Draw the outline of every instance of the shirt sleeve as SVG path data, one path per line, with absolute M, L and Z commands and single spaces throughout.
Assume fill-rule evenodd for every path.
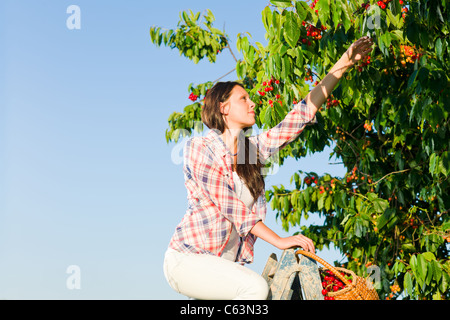
M 255 224 L 262 220 L 257 214 L 247 208 L 243 202 L 238 198 L 236 193 L 227 181 L 223 167 L 216 163 L 209 150 L 199 138 L 192 138 L 187 141 L 184 151 L 184 170 L 187 183 L 194 184 L 192 189 L 206 197 L 211 201 L 216 210 L 235 226 L 239 236 L 246 237 Z
M 261 159 L 265 160 L 286 146 L 297 138 L 307 125 L 317 123 L 315 113 L 307 104 L 304 99 L 295 106 L 278 125 L 262 133 L 251 138 L 253 143 L 258 147 Z

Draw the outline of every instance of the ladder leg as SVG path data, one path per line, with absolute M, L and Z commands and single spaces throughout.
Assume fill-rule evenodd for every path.
M 262 275 L 269 285 L 270 289 L 268 300 L 297 300 L 301 299 L 310 300 L 323 300 L 321 281 L 316 261 L 304 256 L 296 257 L 294 249 L 284 250 L 279 262 L 273 253 L 269 258 Z
M 296 271 L 298 270 L 297 261 L 296 257 L 293 250 L 285 250 L 282 255 L 278 264 L 277 269 L 272 282 L 270 286 L 271 295 L 273 300 L 290 300 L 292 296 L 292 292 L 291 288 L 294 281 Z
M 304 300 L 323 300 L 321 279 L 316 261 L 305 256 L 301 255 L 300 259 L 298 263 L 299 277 L 301 286 L 304 296 Z

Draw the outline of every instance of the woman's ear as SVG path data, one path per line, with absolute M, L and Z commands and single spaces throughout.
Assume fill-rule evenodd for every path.
M 229 112 L 229 103 L 222 103 L 221 101 L 220 106 L 220 111 L 222 115 L 227 116 Z

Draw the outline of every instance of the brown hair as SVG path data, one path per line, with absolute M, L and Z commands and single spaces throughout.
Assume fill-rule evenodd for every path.
M 238 139 L 238 141 L 244 141 L 244 143 L 238 143 L 238 159 L 236 169 L 237 174 L 243 179 L 255 200 L 261 195 L 265 187 L 264 179 L 261 173 L 261 169 L 265 166 L 260 161 L 259 153 L 255 145 L 244 134 L 244 130 L 242 130 Z M 218 82 L 214 87 L 209 90 L 205 98 L 204 106 L 201 114 L 202 120 L 208 128 L 218 130 L 223 134 L 227 127 L 223 115 L 220 110 L 220 104 L 226 101 L 230 98 L 232 90 L 237 86 L 244 88 L 243 85 L 237 82 Z

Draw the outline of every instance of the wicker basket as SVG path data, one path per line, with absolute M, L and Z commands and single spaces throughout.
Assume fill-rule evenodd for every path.
M 376 291 L 371 284 L 363 278 L 356 275 L 353 271 L 342 268 L 334 267 L 313 253 L 302 250 L 296 251 L 296 255 L 301 254 L 310 258 L 318 262 L 323 265 L 325 270 L 329 270 L 347 286 L 339 291 L 333 292 L 328 292 L 327 295 L 329 297 L 334 297 L 335 300 L 379 300 L 379 297 Z M 353 279 L 351 283 L 346 277 L 344 277 L 341 273 L 341 272 L 348 275 L 351 275 Z

